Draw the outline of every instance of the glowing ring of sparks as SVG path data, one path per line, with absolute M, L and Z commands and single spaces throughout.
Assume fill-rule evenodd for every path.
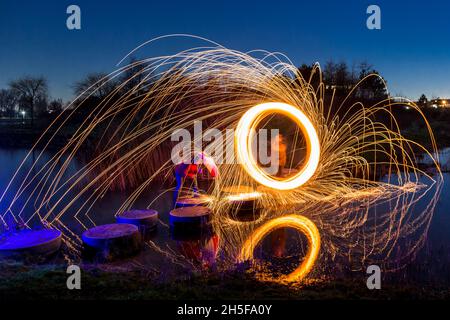
M 299 231 L 304 233 L 308 240 L 308 246 L 309 248 L 303 262 L 291 273 L 285 276 L 282 276 L 280 280 L 289 281 L 298 281 L 303 279 L 311 270 L 318 256 L 320 249 L 320 235 L 318 229 L 312 221 L 301 215 L 289 215 L 271 220 L 258 228 L 253 233 L 244 243 L 240 253 L 239 260 L 242 261 L 253 260 L 253 253 L 255 248 L 264 237 L 266 235 L 276 229 L 283 227 L 291 227 L 296 229 Z
M 274 189 L 283 190 L 287 190 L 294 189 L 304 184 L 312 177 L 316 170 L 320 159 L 320 145 L 317 133 L 313 125 L 307 116 L 302 111 L 295 107 L 288 104 L 276 102 L 269 102 L 256 105 L 248 110 L 241 118 L 236 128 L 235 139 L 236 150 L 238 162 L 242 164 L 247 173 L 254 179 L 261 184 Z M 302 131 L 305 136 L 307 146 L 306 157 L 306 162 L 302 169 L 296 174 L 285 179 L 276 179 L 270 176 L 259 167 L 251 152 L 252 140 L 255 134 L 257 126 L 266 115 L 275 112 L 288 116 L 295 121 Z

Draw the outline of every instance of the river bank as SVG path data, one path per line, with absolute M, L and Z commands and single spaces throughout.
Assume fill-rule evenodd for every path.
M 0 300 L 87 300 L 96 299 L 107 300 L 111 299 L 130 300 L 171 300 L 175 299 L 190 300 L 209 300 L 213 299 L 252 300 L 282 299 L 299 300 L 325 300 L 329 299 L 350 300 L 437 300 L 450 298 L 450 289 L 444 286 L 438 287 L 429 285 L 413 286 L 409 284 L 391 284 L 383 281 L 382 290 L 368 290 L 363 275 L 350 279 L 309 279 L 303 283 L 291 284 L 258 281 L 252 272 L 234 271 L 222 273 L 190 274 L 183 279 L 177 281 L 160 279 L 157 275 L 148 272 L 136 271 L 109 272 L 97 268 L 93 268 L 83 271 L 81 279 L 81 290 L 68 290 L 66 284 L 68 275 L 64 266 L 55 265 L 28 266 L 18 263 L 13 264 L 2 264 L 0 271 L 3 275 L 0 279 Z

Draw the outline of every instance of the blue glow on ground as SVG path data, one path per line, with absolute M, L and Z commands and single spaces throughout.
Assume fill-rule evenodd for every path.
M 61 237 L 61 233 L 59 230 L 51 229 L 44 229 L 42 230 L 24 230 L 11 233 L 4 234 L 0 239 L 0 251 L 7 251 L 25 249 L 34 247 L 39 246 L 52 241 Z

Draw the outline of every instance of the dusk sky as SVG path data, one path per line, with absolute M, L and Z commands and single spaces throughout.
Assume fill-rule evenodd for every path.
M 386 79 L 391 93 L 417 99 L 423 92 L 429 97 L 450 97 L 450 1 L 333 1 L 211 1 L 194 0 L 136 1 L 132 0 L 122 1 L 40 1 L 0 0 L 0 88 L 5 87 L 12 80 L 24 75 L 45 75 L 49 81 L 51 97 L 61 97 L 66 101 L 73 97 L 73 84 L 91 72 L 111 72 L 124 55 L 143 42 L 161 35 L 176 33 L 185 33 L 201 36 L 220 43 L 227 47 L 243 51 L 261 49 L 283 52 L 296 64 L 319 62 L 323 65 L 332 58 L 336 63 L 343 60 L 350 64 L 366 61 L 373 65 Z M 202 45 L 199 41 L 178 40 L 170 39 L 153 44 L 135 54 L 139 58 L 170 53 L 194 45 Z M 71 3 L 81 7 L 81 30 L 67 30 L 66 25 L 66 9 Z M 381 30 L 367 30 L 366 25 L 366 9 L 371 3 L 381 7 Z

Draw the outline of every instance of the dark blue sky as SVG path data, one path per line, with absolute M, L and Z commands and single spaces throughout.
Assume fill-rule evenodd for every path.
M 299 1 L 256 1 L 182 0 L 148 1 L 121 0 L 115 1 L 74 0 L 42 1 L 0 0 L 0 87 L 5 87 L 10 80 L 26 74 L 35 75 L 44 75 L 48 78 L 52 97 L 72 98 L 72 84 L 88 73 L 98 71 L 109 72 L 114 70 L 117 63 L 126 53 L 143 42 L 159 35 L 175 33 L 187 33 L 202 36 L 218 42 L 227 47 L 244 51 L 258 49 L 284 52 L 295 64 L 319 62 L 323 65 L 331 58 L 337 62 L 344 60 L 350 64 L 368 60 L 387 80 L 391 93 L 416 98 L 422 93 L 432 96 L 450 97 L 450 0 L 408 1 Z M 170 53 L 201 42 L 176 41 L 172 40 L 157 43 L 140 51 L 138 57 Z M 82 13 L 82 31 L 69 31 L 66 27 L 66 7 L 71 4 L 80 5 Z M 366 9 L 370 3 L 381 6 L 382 30 L 371 30 L 366 29 Z

